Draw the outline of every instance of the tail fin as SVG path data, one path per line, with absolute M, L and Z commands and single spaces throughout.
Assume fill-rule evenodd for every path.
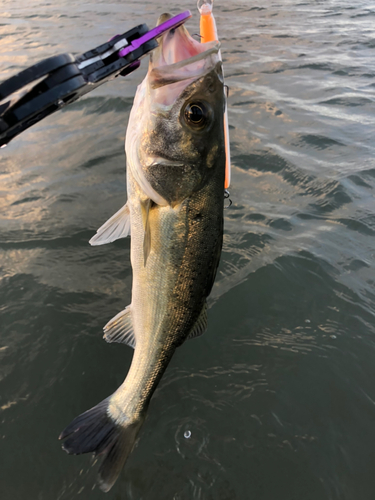
M 59 439 L 64 440 L 63 449 L 70 454 L 79 454 L 92 452 L 96 455 L 103 455 L 103 460 L 99 469 L 99 476 L 98 480 L 100 488 L 105 492 L 109 491 L 112 487 L 117 479 L 125 463 L 134 446 L 138 432 L 143 422 L 143 418 L 128 425 L 126 423 L 120 424 L 113 420 L 108 411 L 109 397 L 96 406 L 75 418 L 60 434 Z

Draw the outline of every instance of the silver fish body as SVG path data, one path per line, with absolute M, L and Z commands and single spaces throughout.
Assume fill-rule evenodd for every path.
M 151 398 L 176 348 L 186 340 L 202 334 L 207 327 L 207 312 L 206 301 L 214 281 L 222 247 L 225 159 L 223 123 L 224 107 L 223 77 L 217 43 L 200 45 L 190 37 L 183 26 L 164 35 L 160 47 L 153 55 L 147 76 L 138 89 L 129 121 L 126 143 L 128 201 L 120 215 L 130 219 L 131 245 L 131 263 L 133 272 L 132 303 L 108 323 L 104 330 L 108 342 L 125 342 L 135 348 L 132 364 L 124 382 L 114 394 L 95 407 L 76 418 L 61 434 L 65 450 L 73 454 L 91 452 L 105 455 L 98 475 L 101 488 L 106 492 L 112 487 L 133 447 Z M 166 15 L 159 17 L 159 23 L 163 21 Z

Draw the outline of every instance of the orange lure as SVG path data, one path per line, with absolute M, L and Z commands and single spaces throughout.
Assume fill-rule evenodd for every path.
M 213 0 L 198 0 L 197 5 L 201 15 L 200 20 L 200 35 L 202 38 L 203 43 L 214 41 L 218 41 L 217 29 L 215 19 L 212 13 L 213 4 Z M 224 188 L 226 189 L 230 186 L 231 174 L 230 148 L 228 121 L 227 107 L 225 107 L 224 122 L 224 128 L 225 146 L 226 156 L 225 179 L 225 183 Z

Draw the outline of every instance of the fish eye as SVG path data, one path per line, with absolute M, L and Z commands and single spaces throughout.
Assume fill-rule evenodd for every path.
M 199 101 L 195 103 L 189 103 L 186 107 L 184 111 L 184 117 L 187 124 L 193 127 L 198 128 L 203 128 L 207 123 L 209 117 L 209 113 L 205 105 Z

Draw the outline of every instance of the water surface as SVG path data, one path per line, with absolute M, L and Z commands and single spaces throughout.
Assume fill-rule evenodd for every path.
M 153 398 L 138 444 L 108 499 L 167 500 L 373 500 L 375 496 L 375 329 L 374 325 L 375 147 L 375 3 L 368 1 L 216 1 L 215 8 L 228 86 L 233 169 L 231 190 L 232 207 L 225 211 L 225 233 L 222 260 L 210 300 L 209 327 L 205 335 L 179 348 Z M 0 491 L 3 499 L 99 499 L 104 497 L 95 485 L 96 468 L 88 456 L 72 457 L 62 452 L 56 437 L 71 419 L 112 393 L 124 379 L 131 361 L 131 348 L 103 343 L 101 327 L 131 301 L 131 272 L 128 239 L 101 247 L 89 247 L 88 241 L 98 227 L 126 202 L 124 136 L 135 90 L 146 72 L 146 59 L 138 72 L 104 86 L 23 133 L 0 152 L 0 416 L 1 426 Z M 167 10 L 176 13 L 190 8 L 196 15 L 186 24 L 192 33 L 199 31 L 195 3 L 164 1 L 127 2 L 113 1 L 72 2 L 3 1 L 0 19 L 0 79 L 6 78 L 45 57 L 64 52 L 81 53 L 144 21 L 153 26 L 159 14 Z

